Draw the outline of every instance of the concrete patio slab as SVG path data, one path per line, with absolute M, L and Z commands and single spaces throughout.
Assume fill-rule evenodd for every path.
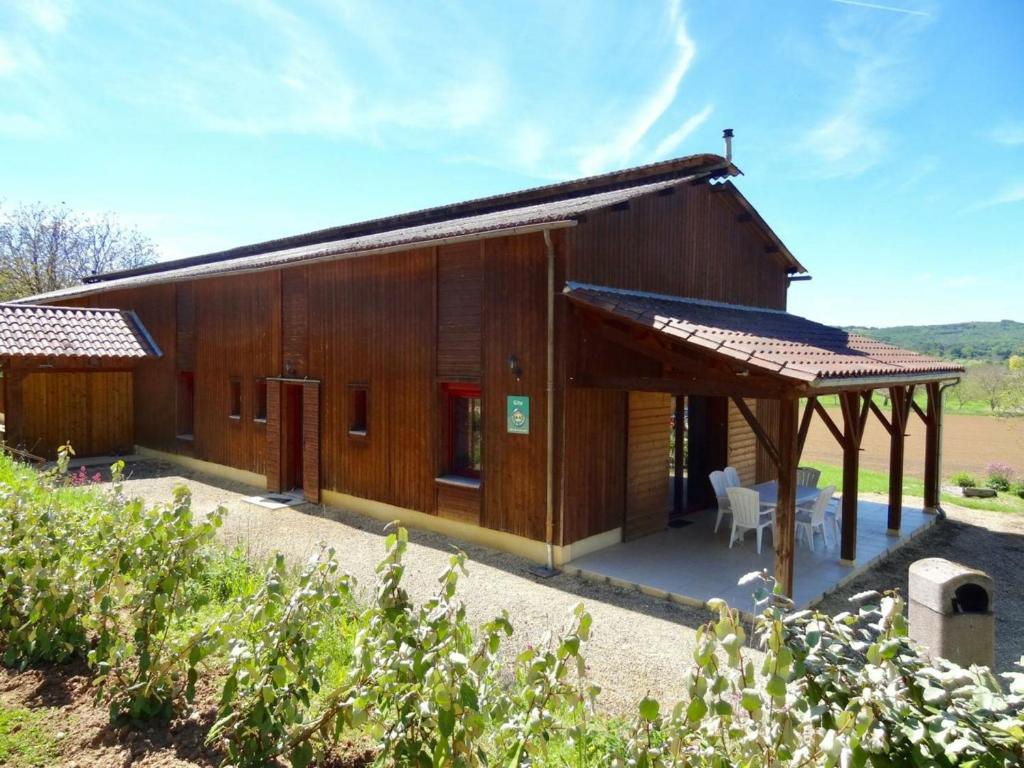
M 585 578 L 638 589 L 648 595 L 699 606 L 716 597 L 745 612 L 753 610 L 752 586 L 737 586 L 738 579 L 749 572 L 763 570 L 774 573 L 774 551 L 771 545 L 771 534 L 766 531 L 762 552 L 758 555 L 752 532 L 730 549 L 728 523 L 724 521 L 718 533 L 714 533 L 715 511 L 709 510 L 686 517 L 692 524 L 669 529 L 640 539 L 615 545 L 572 561 L 565 566 L 566 571 Z M 830 540 L 827 548 L 816 538 L 815 551 L 811 551 L 803 540 L 797 545 L 794 567 L 794 598 L 798 609 L 811 606 L 935 523 L 937 517 L 918 508 L 903 507 L 901 535 L 897 537 L 887 533 L 887 508 L 885 504 L 861 500 L 859 507 L 856 563 L 849 565 L 840 563 L 838 545 Z

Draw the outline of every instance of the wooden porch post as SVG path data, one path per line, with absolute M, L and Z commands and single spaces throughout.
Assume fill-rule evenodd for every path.
M 889 478 L 889 500 L 887 530 L 888 534 L 898 536 L 901 527 L 905 449 L 905 435 L 910 409 L 910 402 L 913 397 L 914 386 L 909 387 L 891 387 L 889 391 L 891 404 L 891 421 L 888 426 L 890 437 Z
M 859 406 L 862 395 L 858 392 L 842 392 L 839 396 L 844 418 L 843 443 L 843 472 L 841 542 L 841 562 L 852 564 L 856 558 L 859 476 L 859 455 L 862 435 L 872 393 L 867 393 L 863 410 Z
M 776 511 L 776 534 L 778 538 L 775 542 L 775 577 L 786 595 L 793 597 L 794 575 L 796 479 L 797 466 L 799 459 L 798 433 L 799 401 L 794 398 L 779 400 L 780 414 L 778 456 L 778 495 Z
M 942 391 L 939 381 L 926 384 L 927 400 L 925 446 L 925 460 L 924 503 L 926 511 L 935 512 L 940 509 L 940 479 L 942 408 Z

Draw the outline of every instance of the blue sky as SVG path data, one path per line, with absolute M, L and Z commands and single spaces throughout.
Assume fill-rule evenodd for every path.
M 156 240 L 166 257 L 178 257 L 352 221 L 692 153 L 721 150 L 721 128 L 733 127 L 740 187 L 815 277 L 790 290 L 790 309 L 830 323 L 893 324 L 1024 318 L 1024 2 L 896 0 L 705 0 L 613 2 L 287 2 L 271 0 L 144 3 L 55 0 L 4 0 L 0 5 L 0 197 L 7 206 L 24 201 L 64 202 L 83 211 L 112 211 Z

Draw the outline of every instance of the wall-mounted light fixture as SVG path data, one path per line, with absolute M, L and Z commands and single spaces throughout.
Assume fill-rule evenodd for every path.
M 522 369 L 516 356 L 513 355 L 508 358 L 509 369 L 515 377 L 518 382 L 521 378 L 522 374 Z

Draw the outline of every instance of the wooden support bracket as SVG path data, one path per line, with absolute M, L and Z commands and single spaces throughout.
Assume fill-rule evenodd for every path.
M 743 398 L 739 397 L 732 397 L 733 401 L 751 428 L 776 467 L 777 469 L 781 469 L 781 459 L 779 449 L 760 423 Z

